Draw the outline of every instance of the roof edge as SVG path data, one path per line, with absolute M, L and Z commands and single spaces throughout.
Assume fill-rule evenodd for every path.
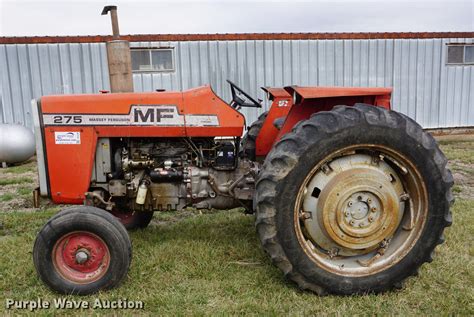
M 374 32 L 370 33 L 237 33 L 215 34 L 148 34 L 122 35 L 121 39 L 133 42 L 144 42 L 148 41 L 152 42 L 183 41 L 226 41 L 249 40 L 337 40 L 364 39 L 418 39 L 441 38 L 474 38 L 474 32 L 379 32 Z M 113 39 L 111 35 L 91 35 L 89 36 L 44 36 L 22 37 L 0 37 L 0 44 L 32 44 L 55 43 L 99 43 L 109 41 Z

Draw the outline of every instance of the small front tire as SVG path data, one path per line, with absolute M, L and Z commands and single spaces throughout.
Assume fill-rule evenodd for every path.
M 127 274 L 131 260 L 131 243 L 127 232 L 121 223 L 112 215 L 98 208 L 87 206 L 79 206 L 66 209 L 51 218 L 38 233 L 33 249 L 33 259 L 35 267 L 41 280 L 53 290 L 62 294 L 69 294 L 86 295 L 99 291 L 113 288 L 120 284 Z

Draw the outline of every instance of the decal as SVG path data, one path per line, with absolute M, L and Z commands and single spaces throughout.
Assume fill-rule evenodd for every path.
M 80 136 L 80 132 L 55 132 L 55 144 L 81 144 Z
M 184 126 L 184 116 L 179 114 L 176 106 L 132 106 L 131 112 L 129 118 L 129 124 L 136 125 L 152 125 L 175 126 Z
M 189 126 L 217 126 L 219 125 L 218 118 L 216 115 L 186 115 L 186 125 Z
M 159 126 L 184 126 L 186 121 L 186 126 L 219 126 L 219 121 L 217 115 L 204 114 L 200 115 L 193 114 L 184 116 L 178 113 L 178 109 L 176 105 L 132 105 L 129 114 L 51 114 L 43 114 L 44 125 L 71 125 L 76 126 L 81 125 L 94 126 L 113 125 L 111 126 L 120 125 Z
M 280 100 L 278 103 L 278 107 L 288 107 L 289 103 L 288 105 L 288 100 Z

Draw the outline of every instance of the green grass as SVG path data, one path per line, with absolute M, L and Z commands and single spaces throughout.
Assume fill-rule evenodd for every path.
M 15 196 L 11 193 L 6 193 L 1 195 L 0 196 L 0 201 L 3 202 L 9 201 L 13 199 L 14 197 Z
M 245 215 L 237 211 L 209 212 L 202 213 L 190 211 L 180 212 L 155 213 L 155 219 L 147 229 L 130 233 L 133 246 L 133 258 L 130 271 L 124 283 L 116 289 L 85 297 L 68 296 L 69 299 L 93 302 L 96 298 L 114 300 L 119 299 L 142 300 L 146 307 L 143 311 L 99 310 L 88 310 L 84 311 L 51 309 L 36 311 L 42 315 L 62 314 L 135 315 L 226 315 L 233 314 L 272 315 L 435 315 L 474 315 L 474 198 L 461 195 L 469 185 L 456 184 L 453 191 L 457 199 L 452 209 L 454 222 L 446 231 L 446 242 L 437 248 L 433 262 L 422 266 L 419 277 L 408 278 L 402 289 L 377 295 L 353 296 L 333 296 L 319 297 L 311 293 L 298 290 L 293 283 L 286 281 L 281 272 L 271 264 L 269 259 L 263 252 L 255 232 L 254 217 Z M 50 291 L 38 278 L 32 263 L 31 253 L 36 234 L 58 208 L 39 212 L 0 212 L 0 314 L 26 314 L 25 310 L 5 311 L 5 298 L 21 300 L 34 300 L 38 298 L 49 301 L 64 297 Z M 474 142 L 440 142 L 443 150 L 456 168 L 464 169 L 467 174 L 474 175 L 473 169 L 470 165 L 474 157 Z M 16 187 L 16 194 L 27 196 L 28 185 Z M 16 182 L 8 184 L 24 184 L 32 181 L 16 174 Z
M 168 212 L 158 217 L 159 223 L 144 230 L 131 233 L 134 254 L 130 272 L 123 285 L 116 289 L 96 295 L 83 297 L 70 296 L 71 299 L 92 301 L 96 298 L 142 300 L 145 304 L 144 312 L 170 315 L 207 314 L 290 314 L 294 315 L 307 314 L 377 315 L 396 314 L 407 315 L 474 314 L 474 295 L 472 286 L 474 282 L 473 250 L 474 224 L 474 201 L 460 200 L 453 207 L 454 225 L 446 231 L 447 242 L 436 250 L 435 262 L 423 266 L 419 277 L 409 279 L 402 290 L 375 295 L 341 297 L 337 296 L 318 297 L 308 292 L 301 292 L 293 284 L 286 281 L 280 271 L 273 266 L 262 250 L 255 233 L 253 216 L 247 216 L 235 211 L 229 211 L 207 214 L 186 213 L 185 217 L 177 218 Z M 48 211 L 39 213 L 0 213 L 4 226 L 0 233 L 0 249 L 3 257 L 0 263 L 0 299 L 4 302 L 5 298 L 54 300 L 60 296 L 50 291 L 37 277 L 31 259 L 31 250 L 36 233 L 54 212 Z M 74 311 L 39 310 L 41 314 L 59 313 L 74 314 Z M 94 311 L 94 313 L 112 313 L 109 311 Z M 128 311 L 132 315 L 138 311 Z
M 444 153 L 449 160 L 460 160 L 466 163 L 470 164 L 474 164 L 474 141 L 471 139 L 464 141 L 460 141 L 442 140 L 438 142 L 440 145 Z
M 0 186 L 18 184 L 33 183 L 33 179 L 29 177 L 18 177 L 14 178 L 6 178 L 0 179 Z
M 458 194 L 462 192 L 462 190 L 460 186 L 456 185 L 455 184 L 452 188 L 452 192 L 455 194 Z
M 36 162 L 35 160 L 31 160 L 21 165 L 13 166 L 7 168 L 6 171 L 7 173 L 16 174 L 22 174 L 28 172 L 36 172 Z
M 33 191 L 32 187 L 28 187 L 22 186 L 17 189 L 17 193 L 22 196 L 25 196 L 32 195 L 32 189 Z

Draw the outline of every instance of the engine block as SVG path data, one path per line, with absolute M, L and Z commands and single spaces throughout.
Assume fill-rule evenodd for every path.
M 132 139 L 117 139 L 101 138 L 98 143 L 95 166 L 91 182 L 91 192 L 94 192 L 94 205 L 109 204 L 109 210 L 115 206 L 132 210 L 153 211 L 169 211 L 192 207 L 200 209 L 225 209 L 251 206 L 255 184 L 255 176 L 258 172 L 259 164 L 246 159 L 238 159 L 238 140 L 216 140 L 212 138 L 191 139 L 179 138 L 174 140 L 154 138 Z

